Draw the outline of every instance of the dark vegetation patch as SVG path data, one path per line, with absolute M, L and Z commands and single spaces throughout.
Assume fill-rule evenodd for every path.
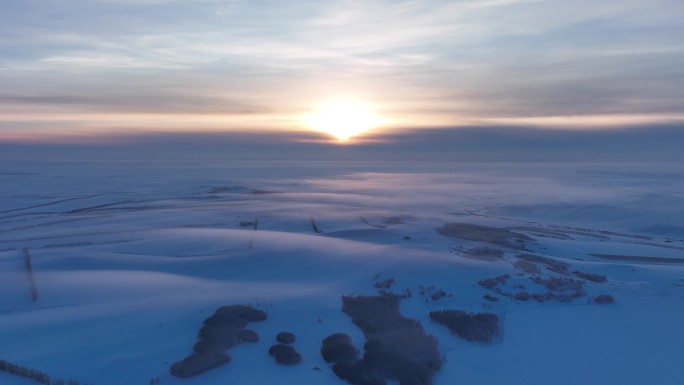
M 276 339 L 278 342 L 286 344 L 290 344 L 294 342 L 296 337 L 293 333 L 287 332 L 281 332 L 277 334 Z
M 554 230 L 542 227 L 522 226 L 515 226 L 513 227 L 508 227 L 509 230 L 523 231 L 526 232 L 531 233 L 536 236 L 551 238 L 567 240 L 573 239 L 565 233 L 557 230 Z
M 483 279 L 478 282 L 479 285 L 491 290 L 495 288 L 496 288 L 497 285 L 504 284 L 510 279 L 510 275 L 506 274 L 504 275 L 498 276 L 496 277 Z
M 403 224 L 410 220 L 414 220 L 414 218 L 410 216 L 391 216 L 383 218 L 382 223 L 386 224 L 387 225 L 396 225 Z
M 432 321 L 447 327 L 451 333 L 471 342 L 491 343 L 499 334 L 500 331 L 498 315 L 491 313 L 469 313 L 459 310 L 443 310 L 439 311 L 433 311 L 428 314 Z
M 589 255 L 603 259 L 609 260 L 629 262 L 650 263 L 684 263 L 684 258 L 672 258 L 660 257 L 638 256 L 617 255 L 609 254 L 589 254 Z
M 321 352 L 324 359 L 327 363 L 348 362 L 356 361 L 359 351 L 353 346 L 351 338 L 349 335 L 341 333 L 337 333 L 327 337 L 322 341 Z
M 615 298 L 611 295 L 605 294 L 601 294 L 597 296 L 591 301 L 597 304 L 611 304 L 615 302 Z
M 534 300 L 540 302 L 553 301 L 568 302 L 580 297 L 585 294 L 582 281 L 573 279 L 566 277 L 555 277 L 543 278 L 539 276 L 534 276 L 528 279 L 548 290 L 546 293 L 531 293 L 524 291 L 506 291 L 501 286 L 505 285 L 511 277 L 508 275 L 502 275 L 497 277 L 482 279 L 477 283 L 501 296 L 518 301 L 525 301 Z M 519 283 L 513 285 L 513 289 L 525 290 L 525 286 Z M 491 301 L 489 298 L 483 297 L 484 298 Z
M 509 248 L 518 249 L 524 249 L 524 242 L 533 240 L 529 236 L 502 228 L 466 223 L 448 223 L 443 226 L 436 229 L 437 232 L 445 236 L 489 243 Z
M 526 226 L 509 227 L 509 229 L 514 230 L 539 233 L 550 237 L 567 240 L 572 240 L 571 235 L 576 235 L 606 240 L 610 239 L 609 235 L 618 235 L 620 234 L 603 231 L 598 233 L 594 230 L 570 227 L 566 226 L 558 227 L 551 226 L 551 228 L 547 228 Z
M 302 360 L 302 356 L 290 345 L 280 343 L 272 346 L 268 351 L 270 355 L 274 357 L 277 363 L 283 365 L 294 365 L 299 364 Z
M 517 300 L 518 301 L 528 301 L 531 297 L 531 295 L 527 292 L 518 292 L 514 294 L 513 299 Z
M 543 286 L 549 290 L 555 292 L 583 292 L 583 285 L 582 281 L 573 279 L 572 278 L 558 277 L 542 278 L 537 276 L 532 278 L 532 281 L 538 284 Z
M 447 292 L 442 289 L 438 288 L 434 285 L 424 286 L 419 284 L 419 295 L 425 298 L 425 302 L 428 302 L 429 300 L 436 301 L 442 298 L 447 297 L 452 297 L 452 294 Z
M 548 270 L 556 272 L 562 274 L 567 274 L 568 270 L 569 264 L 564 262 L 541 256 L 533 254 L 519 254 L 517 256 L 519 260 L 529 261 L 530 262 L 542 264 L 546 266 Z
M 250 329 L 243 329 L 241 330 L 240 330 L 236 333 L 238 338 L 240 342 L 251 343 L 255 343 L 259 341 L 259 335 L 254 331 Z
M 607 279 L 605 276 L 598 274 L 589 273 L 580 271 L 575 271 L 572 273 L 577 276 L 586 280 L 598 283 L 602 283 L 607 281 Z
M 262 195 L 263 194 L 279 194 L 283 192 L 279 191 L 270 190 L 260 189 L 253 189 L 252 192 L 252 194 Z
M 523 272 L 530 274 L 538 274 L 541 272 L 539 268 L 534 262 L 527 260 L 522 259 L 518 259 L 513 263 L 513 267 Z
M 383 272 L 379 272 L 374 275 L 373 280 L 374 281 L 373 286 L 377 289 L 383 290 L 387 290 L 391 288 L 395 281 L 396 280 L 392 277 L 384 278 Z
M 52 378 L 47 374 L 39 370 L 23 366 L 4 360 L 0 360 L 0 372 L 8 373 L 8 374 L 28 379 L 44 385 L 65 385 L 65 383 L 76 385 L 80 385 L 80 382 L 72 379 L 69 379 L 66 383 L 64 379 Z
M 441 368 L 442 362 L 437 346 L 437 340 L 432 336 L 426 335 L 419 322 L 402 316 L 399 310 L 400 296 L 390 293 L 374 296 L 343 296 L 343 311 L 352 318 L 352 322 L 362 330 L 366 339 L 364 357 L 360 360 L 337 360 L 333 366 L 333 372 L 339 377 L 353 384 L 362 385 L 385 385 L 387 380 L 394 380 L 403 385 L 430 385 L 435 373 Z M 326 345 L 326 340 L 328 346 L 344 346 L 350 355 L 348 340 L 342 336 L 331 336 L 323 342 L 322 354 Z
M 195 376 L 230 362 L 231 358 L 226 352 L 217 353 L 194 353 L 180 361 L 174 363 L 171 367 L 171 374 L 180 378 L 187 378 Z
M 218 308 L 211 317 L 207 318 L 199 332 L 199 340 L 194 346 L 192 354 L 182 360 L 171 365 L 170 370 L 171 374 L 180 378 L 186 378 L 194 376 L 230 362 L 231 358 L 224 351 L 243 342 L 256 342 L 259 338 L 257 333 L 244 327 L 250 322 L 265 320 L 267 316 L 265 312 L 246 305 L 233 305 Z
M 485 247 L 476 247 L 465 250 L 463 255 L 469 258 L 491 262 L 496 261 L 503 259 L 504 252 L 502 250 L 493 248 Z
M 498 297 L 487 294 L 486 293 L 483 297 L 483 299 L 484 299 L 491 302 L 498 302 L 499 300 L 499 298 Z

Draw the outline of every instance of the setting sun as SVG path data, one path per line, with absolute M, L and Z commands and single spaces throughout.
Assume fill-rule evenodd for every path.
M 315 112 L 305 118 L 305 122 L 310 128 L 330 134 L 341 141 L 345 141 L 352 137 L 356 136 L 376 127 L 380 125 L 382 121 L 376 114 L 374 114 L 369 106 L 361 102 L 355 101 L 336 101 L 324 104 L 318 107 Z

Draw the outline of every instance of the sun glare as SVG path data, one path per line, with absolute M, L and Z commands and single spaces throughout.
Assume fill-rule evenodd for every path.
M 352 101 L 336 101 L 324 104 L 318 107 L 314 113 L 306 117 L 306 124 L 313 129 L 327 133 L 342 141 L 346 141 L 350 138 L 356 136 L 376 127 L 381 124 L 381 120 L 377 115 L 372 112 L 370 107 L 362 102 Z

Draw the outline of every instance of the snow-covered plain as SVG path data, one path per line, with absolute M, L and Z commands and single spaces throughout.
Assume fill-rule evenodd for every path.
M 393 292 L 411 291 L 412 296 L 401 302 L 402 315 L 419 320 L 427 333 L 437 336 L 445 364 L 434 379 L 434 384 L 622 384 L 684 384 L 684 330 L 684 169 L 679 165 L 578 164 L 408 163 L 231 161 L 203 162 L 5 162 L 0 167 L 0 359 L 94 385 L 147 384 L 158 376 L 161 384 L 341 384 L 320 355 L 321 339 L 336 332 L 348 333 L 360 349 L 365 336 L 341 310 L 341 295 L 377 293 L 373 279 L 394 278 Z M 544 291 L 529 275 L 514 267 L 521 251 L 500 243 L 446 236 L 435 230 L 450 222 L 500 227 L 531 238 L 518 245 L 531 253 L 570 264 L 569 277 L 575 270 L 607 276 L 604 284 L 583 280 L 585 295 L 570 302 L 512 300 L 478 285 L 478 280 L 508 274 L 513 278 L 500 288 L 509 293 Z M 203 320 L 221 305 L 246 304 L 265 310 L 269 319 L 249 325 L 262 337 L 257 344 L 243 344 L 229 350 L 233 362 L 191 379 L 178 379 L 169 374 L 169 365 L 190 353 Z M 443 309 L 495 312 L 502 320 L 503 334 L 494 345 L 463 341 L 429 319 L 429 311 Z M 291 331 L 298 337 L 294 345 L 304 360 L 297 366 L 279 366 L 267 352 L 279 331 Z M 38 300 L 32 301 L 22 248 L 30 249 Z M 484 247 L 503 251 L 502 257 L 489 260 L 471 256 Z M 420 285 L 451 294 L 436 300 L 420 293 Z M 617 303 L 602 306 L 590 302 L 598 294 L 612 294 Z M 0 384 L 31 384 L 29 380 L 0 373 Z M 542 278 L 559 276 L 542 264 L 536 264 Z M 497 303 L 483 300 L 485 294 L 501 297 Z

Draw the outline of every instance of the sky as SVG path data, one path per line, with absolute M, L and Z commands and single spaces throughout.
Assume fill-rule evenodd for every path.
M 0 141 L 78 142 L 99 137 L 217 132 L 250 133 L 279 132 L 277 140 L 287 140 L 289 132 L 295 140 L 318 140 L 327 136 L 305 134 L 312 130 L 305 119 L 330 101 L 351 100 L 361 102 L 382 121 L 373 131 L 386 137 L 424 130 L 502 126 L 595 130 L 684 124 L 684 3 L 680 0 L 510 0 L 452 1 L 440 0 L 401 1 L 357 0 L 339 1 L 149 0 L 1 0 L 0 5 Z

